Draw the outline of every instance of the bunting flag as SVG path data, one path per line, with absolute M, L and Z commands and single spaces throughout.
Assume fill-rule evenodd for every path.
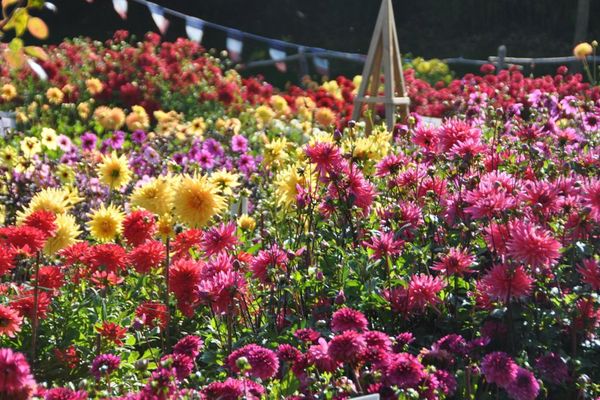
M 45 2 L 44 5 L 45 8 L 55 13 L 57 13 L 57 9 L 56 5 L 50 2 Z
M 0 111 L 0 137 L 5 137 L 8 132 L 16 129 L 16 114 L 13 112 L 8 112 Z
M 47 81 L 48 77 L 47 73 L 46 72 L 43 68 L 42 66 L 32 59 L 31 58 L 27 58 L 27 62 L 29 66 L 39 78 L 43 81 Z
M 127 19 L 127 17 L 128 5 L 127 0 L 113 0 L 113 6 L 115 10 L 123 20 Z
M 243 36 L 242 32 L 230 28 L 227 32 L 226 46 L 230 56 L 231 60 L 235 62 L 240 62 L 243 48 L 242 36 Z
M 283 73 L 287 70 L 286 60 L 288 56 L 286 49 L 297 50 L 299 54 L 304 53 L 324 54 L 332 57 L 359 62 L 365 62 L 365 56 L 360 54 L 334 51 L 319 48 L 307 47 L 294 43 L 281 41 L 259 35 L 249 33 L 184 14 L 178 11 L 159 5 L 147 0 L 130 0 L 136 3 L 147 6 L 158 29 L 164 35 L 171 23 L 165 16 L 166 14 L 186 20 L 186 33 L 189 39 L 197 43 L 202 43 L 205 28 L 215 29 L 227 33 L 226 47 L 233 62 L 240 62 L 243 49 L 243 38 L 249 38 L 267 44 L 269 48 L 269 56 L 275 63 L 276 68 Z M 123 20 L 127 19 L 129 0 L 112 0 L 114 9 Z M 329 60 L 323 57 L 312 57 L 315 68 L 320 74 L 329 75 Z M 53 3 L 45 2 L 47 8 L 56 12 L 56 8 Z M 302 54 L 300 57 L 303 71 L 306 65 Z M 84 0 L 92 4 L 95 0 Z
M 273 46 L 272 45 L 269 49 L 269 54 L 271 58 L 275 61 L 277 61 L 275 64 L 276 68 L 281 72 L 286 72 L 287 70 L 287 66 L 285 62 L 283 61 L 286 57 L 287 55 L 284 50 L 281 49 Z
M 204 31 L 204 23 L 201 19 L 193 17 L 188 16 L 186 19 L 186 33 L 189 39 L 199 44 L 202 40 Z
M 162 35 L 166 34 L 169 24 L 169 20 L 165 18 L 164 13 L 164 9 L 160 6 L 154 3 L 148 2 L 147 5 L 150 12 L 155 23 Z
M 328 76 L 329 74 L 329 60 L 325 58 L 321 57 L 314 56 L 313 59 L 313 64 L 316 70 L 320 75 L 324 75 Z

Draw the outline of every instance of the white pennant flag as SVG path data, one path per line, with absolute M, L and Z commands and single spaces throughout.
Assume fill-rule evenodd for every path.
M 29 66 L 40 79 L 40 80 L 45 81 L 49 78 L 46 72 L 41 65 L 37 63 L 37 62 L 30 58 L 29 59 L 28 57 L 27 62 Z
M 204 23 L 203 21 L 197 18 L 188 16 L 186 19 L 186 33 L 189 39 L 197 43 L 201 43 L 203 37 L 203 33 Z
M 285 59 L 286 55 L 285 51 L 270 46 L 269 50 L 269 54 L 271 58 L 275 61 L 279 61 L 275 63 L 276 68 L 281 72 L 286 72 L 287 68 L 286 63 L 282 61 L 281 60 Z
M 329 75 L 329 60 L 325 58 L 314 56 L 313 59 L 313 63 L 317 72 L 322 75 Z
M 169 20 L 166 19 L 164 15 L 164 9 L 158 5 L 154 3 L 148 2 L 148 8 L 156 25 L 163 36 L 164 35 L 169 25 Z
M 228 36 L 226 42 L 226 46 L 230 57 L 232 61 L 237 62 L 241 61 L 241 56 L 243 48 L 243 44 L 241 40 L 242 35 L 241 32 L 233 30 L 228 30 Z
M 127 0 L 113 0 L 113 6 L 115 10 L 119 15 L 122 19 L 127 19 L 127 17 L 128 5 Z

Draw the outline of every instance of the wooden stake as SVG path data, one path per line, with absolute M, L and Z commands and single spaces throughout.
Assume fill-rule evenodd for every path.
M 383 0 L 380 9 L 363 70 L 361 83 L 354 101 L 354 109 L 352 117 L 355 121 L 360 117 L 363 104 L 367 104 L 367 110 L 372 114 L 375 108 L 375 104 L 384 104 L 386 123 L 388 130 L 393 130 L 395 123 L 395 109 L 399 106 L 401 118 L 408 117 L 410 100 L 407 96 L 396 29 L 392 4 L 391 0 Z M 379 96 L 379 90 L 382 67 L 384 76 L 384 91 L 383 96 Z M 366 128 L 368 134 L 373 128 L 368 120 Z

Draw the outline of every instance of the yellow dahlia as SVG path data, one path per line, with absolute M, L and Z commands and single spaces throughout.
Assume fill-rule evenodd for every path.
M 54 87 L 50 87 L 46 92 L 46 96 L 48 100 L 51 104 L 53 104 L 57 105 L 62 103 L 64 98 L 64 94 L 61 90 L 61 89 Z
M 94 239 L 100 242 L 108 242 L 114 240 L 118 234 L 120 234 L 122 230 L 122 222 L 124 218 L 124 213 L 118 208 L 112 205 L 105 207 L 103 204 L 99 209 L 88 214 L 90 219 L 87 224 L 91 235 Z
M 57 214 L 55 222 L 57 229 L 53 236 L 47 240 L 43 251 L 48 255 L 54 255 L 59 251 L 75 243 L 78 237 L 81 233 L 74 217 L 68 214 Z
M 275 181 L 275 191 L 278 203 L 283 206 L 287 206 L 295 204 L 298 193 L 298 185 L 304 188 L 308 188 L 311 183 L 311 178 L 309 173 L 305 170 L 297 165 L 293 165 L 288 167 L 277 174 Z
M 52 188 L 46 188 L 35 194 L 29 203 L 28 207 L 21 211 L 17 211 L 17 223 L 20 224 L 33 212 L 41 210 L 53 212 L 54 214 L 58 215 L 66 213 L 73 205 L 82 200 L 77 194 L 66 189 Z
M 175 235 L 173 218 L 169 214 L 165 214 L 158 218 L 157 225 L 157 232 L 161 239 L 165 240 L 174 236 Z
M 126 155 L 117 156 L 116 152 L 113 151 L 110 156 L 107 155 L 103 156 L 102 161 L 98 166 L 97 171 L 100 181 L 108 186 L 112 189 L 120 189 L 131 181 L 131 171 L 128 165 Z
M 90 114 L 90 107 L 89 103 L 85 102 L 81 102 L 83 103 L 78 104 L 77 109 L 78 114 L 80 118 L 84 120 L 88 119 L 88 118 Z
M 173 185 L 173 179 L 168 177 L 160 176 L 162 177 L 153 178 L 147 183 L 135 189 L 130 197 L 131 205 L 143 208 L 159 216 L 167 214 L 171 211 L 174 196 Z
M 593 53 L 593 49 L 592 45 L 586 42 L 582 42 L 584 43 L 580 43 L 574 47 L 573 52 L 574 56 L 578 59 L 585 59 L 585 58 Z
M 127 127 L 130 131 L 134 131 L 140 129 L 145 130 L 149 127 L 150 123 L 149 117 L 145 110 L 142 106 L 136 105 L 132 107 L 132 112 L 126 116 L 126 123 Z
M 287 150 L 290 144 L 285 138 L 279 138 L 271 141 L 264 145 L 264 163 L 269 166 L 273 164 L 279 166 L 285 161 L 289 158 Z
M 95 78 L 91 78 L 86 80 L 86 87 L 89 93 L 93 96 L 100 93 L 103 89 L 103 85 L 101 81 L 99 79 Z
M 274 118 L 275 114 L 275 113 L 270 107 L 265 105 L 260 105 L 262 106 L 257 107 L 255 113 L 255 117 L 261 127 L 262 126 L 266 125 Z
M 225 195 L 233 195 L 233 189 L 241 185 L 238 180 L 239 176 L 240 175 L 229 172 L 224 169 L 222 169 L 213 173 L 212 173 L 209 179 L 210 182 L 217 186 L 221 193 Z
M 256 226 L 256 222 L 254 218 L 249 216 L 246 214 L 242 214 L 238 219 L 237 223 L 239 227 L 243 230 L 248 231 L 253 231 Z
M 10 101 L 16 97 L 17 95 L 17 90 L 14 85 L 10 84 L 4 84 L 0 90 L 0 98 L 5 101 Z
M 316 122 L 325 127 L 327 127 L 331 125 L 335 122 L 335 115 L 332 110 L 326 107 L 321 107 L 316 110 L 315 114 L 315 118 Z
M 175 190 L 174 203 L 174 213 L 180 222 L 184 223 L 192 227 L 199 227 L 203 226 L 214 216 L 225 210 L 226 206 L 225 198 L 218 194 L 218 188 L 208 180 L 206 176 L 191 176 L 187 175 L 182 177 Z

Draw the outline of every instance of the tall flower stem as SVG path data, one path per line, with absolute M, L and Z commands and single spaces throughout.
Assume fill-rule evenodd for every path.
M 164 270 L 165 289 L 164 296 L 164 301 L 166 309 L 166 321 L 165 325 L 164 334 L 163 351 L 165 351 L 168 345 L 169 339 L 169 326 L 171 317 L 169 303 L 169 294 L 170 288 L 169 277 L 170 255 L 170 239 L 168 236 L 165 240 L 166 254 Z
M 33 297 L 33 304 L 32 327 L 32 334 L 31 351 L 32 363 L 35 363 L 36 357 L 36 353 L 38 329 L 39 322 L 38 318 L 39 300 L 39 275 L 40 261 L 41 255 L 39 251 L 36 256 L 35 267 L 35 281 Z

